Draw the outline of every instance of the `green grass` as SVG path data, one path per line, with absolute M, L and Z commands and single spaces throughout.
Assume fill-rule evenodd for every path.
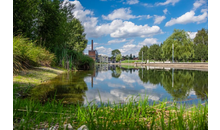
M 15 36 L 17 37 L 13 37 L 13 73 L 16 73 L 27 68 L 33 67 L 34 66 L 45 65 L 49 66 L 55 58 L 55 55 L 49 52 L 49 51 L 42 47 L 38 46 L 35 45 L 35 42 L 33 42 L 30 40 L 21 36 Z
M 85 125 L 91 130 L 104 129 L 165 129 L 174 130 L 197 129 L 201 130 L 208 129 L 208 103 L 202 104 L 200 103 L 192 107 L 187 109 L 185 104 L 177 105 L 174 101 L 173 103 L 169 103 L 165 101 L 159 102 L 154 102 L 151 106 L 146 96 L 143 100 L 141 97 L 138 101 L 134 101 L 134 97 L 129 98 L 127 103 L 121 104 L 112 104 L 108 103 L 106 104 L 102 103 L 99 107 L 93 103 L 87 103 L 87 106 L 80 106 L 79 104 L 65 105 L 61 103 L 62 101 L 57 102 L 53 100 L 42 105 L 40 102 L 28 99 L 13 99 L 13 125 L 15 129 L 24 129 L 49 128 L 52 126 L 59 125 L 59 129 L 63 129 L 65 124 L 69 124 L 75 129 L 79 128 L 80 126 Z
M 16 85 L 16 84 L 20 87 L 35 86 L 41 84 L 41 83 L 49 80 L 55 77 L 59 74 L 63 73 L 65 70 L 56 69 L 47 67 L 35 67 L 35 68 L 27 70 L 20 71 L 18 74 L 14 75 L 13 76 L 13 84 Z

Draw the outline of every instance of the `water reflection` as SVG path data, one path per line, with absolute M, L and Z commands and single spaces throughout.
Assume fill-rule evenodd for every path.
M 95 77 L 97 76 L 95 72 L 96 71 L 78 71 L 76 72 L 71 72 L 63 74 L 60 75 L 55 78 L 49 82 L 45 84 L 40 85 L 36 87 L 31 90 L 31 98 L 38 99 L 42 101 L 43 102 L 50 100 L 51 98 L 55 98 L 58 100 L 63 100 L 63 103 L 76 103 L 78 102 L 82 104 L 84 101 L 85 93 L 88 89 L 86 82 L 84 80 L 85 77 Z
M 62 74 L 57 77 L 46 84 L 35 87 L 31 92 L 31 98 L 39 99 L 43 101 L 47 101 L 51 96 L 52 98 L 55 96 L 57 100 L 63 100 L 63 103 L 73 103 L 80 102 L 81 104 L 85 104 L 88 102 L 95 101 L 96 103 L 103 102 L 113 102 L 117 103 L 122 102 L 126 102 L 131 96 L 129 95 L 138 95 L 137 99 L 147 96 L 150 101 L 157 101 L 165 99 L 184 100 L 196 98 L 204 100 L 207 99 L 206 93 L 208 93 L 208 72 L 199 71 L 193 70 L 178 70 L 163 68 L 157 68 L 145 67 L 137 68 L 130 66 L 113 66 L 106 64 L 97 65 L 93 71 L 81 71 Z

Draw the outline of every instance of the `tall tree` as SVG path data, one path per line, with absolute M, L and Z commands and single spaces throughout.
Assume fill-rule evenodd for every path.
M 24 35 L 24 36 L 32 39 L 34 36 L 33 32 L 36 31 L 37 22 L 36 19 L 37 19 L 39 10 L 38 9 L 40 2 L 40 0 L 13 0 L 13 33 L 15 36 L 20 34 Z
M 155 44 L 151 45 L 148 51 L 149 59 L 157 60 L 161 60 L 161 54 L 162 52 L 160 46 L 158 44 Z
M 148 48 L 149 50 L 148 46 L 143 46 L 140 50 L 138 54 L 139 60 L 142 60 L 142 50 L 143 52 L 143 60 L 145 60 L 149 59 L 148 52 Z
M 129 58 L 132 59 L 132 55 L 131 53 Z
M 205 30 L 203 27 L 202 29 L 197 32 L 199 33 L 197 33 L 195 38 L 194 39 L 194 44 L 196 44 L 196 45 L 201 43 L 205 45 L 208 45 L 208 30 Z
M 116 60 L 117 62 L 121 61 L 122 57 L 121 54 L 119 54 L 116 56 Z
M 162 48 L 163 54 L 162 54 L 165 59 L 167 59 L 171 60 L 172 58 L 172 44 L 174 44 L 174 59 L 177 60 L 188 60 L 193 58 L 194 56 L 193 42 L 190 39 L 188 34 L 183 30 L 174 29 L 174 31 L 172 35 L 165 40 L 162 46 Z
M 88 40 L 84 37 L 86 36 L 84 32 L 84 28 L 81 24 L 79 20 L 74 18 L 70 23 L 69 21 L 69 37 L 67 43 L 68 48 L 71 50 L 75 50 L 79 52 L 84 52 L 82 51 L 86 48 Z
M 194 52 L 195 50 L 195 59 L 200 60 L 202 61 L 200 62 L 206 61 L 204 60 L 208 60 L 208 46 L 201 43 L 200 43 L 196 45 L 194 45 L 194 50 L 195 48 Z
M 111 52 L 111 53 L 114 58 L 119 54 L 121 54 L 121 52 L 117 49 L 116 49 Z

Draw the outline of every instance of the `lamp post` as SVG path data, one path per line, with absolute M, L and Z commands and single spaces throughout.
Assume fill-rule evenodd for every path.
M 142 52 L 142 64 L 143 62 L 143 50 Z
M 174 44 L 172 44 L 172 61 L 174 64 Z

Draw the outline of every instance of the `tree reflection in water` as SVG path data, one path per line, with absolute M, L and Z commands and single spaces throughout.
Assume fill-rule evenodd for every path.
M 63 74 L 60 75 L 53 79 L 49 82 L 38 86 L 32 89 L 31 92 L 31 98 L 40 100 L 40 101 L 44 102 L 50 100 L 54 98 L 57 100 L 62 100 L 64 104 L 65 103 L 70 104 L 80 102 L 78 103 L 83 104 L 85 95 L 85 92 L 88 90 L 87 85 L 84 80 L 84 78 L 89 76 L 90 78 L 93 73 L 93 71 L 78 71 L 76 72 L 70 72 Z
M 174 70 L 173 74 L 172 75 L 172 70 L 149 69 L 143 69 L 143 72 L 140 68 L 139 73 L 139 77 L 144 83 L 148 83 L 148 82 L 152 84 L 159 84 L 170 94 L 171 94 L 174 99 L 179 100 L 187 98 L 188 95 L 189 97 L 189 93 L 194 90 L 197 97 L 203 100 L 207 99 L 208 87 L 208 72 L 199 71 L 193 70 Z M 172 77 L 173 75 L 173 79 Z

